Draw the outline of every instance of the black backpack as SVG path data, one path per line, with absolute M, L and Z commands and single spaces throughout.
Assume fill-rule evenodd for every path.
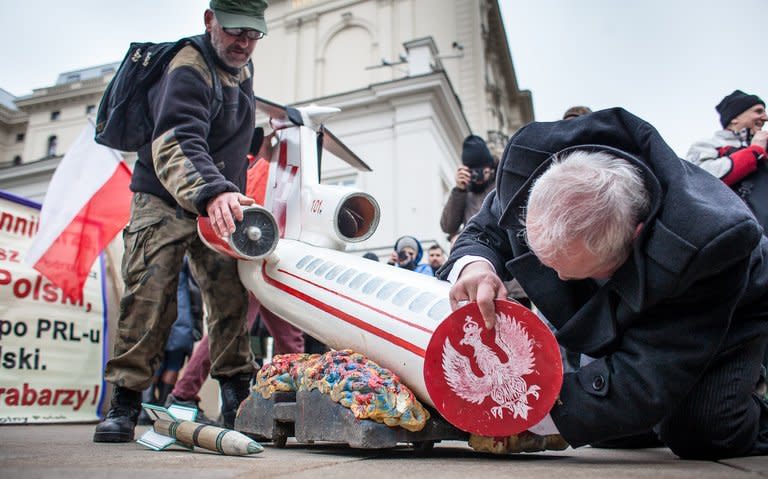
M 214 100 L 211 119 L 219 113 L 223 103 L 222 87 L 215 68 L 214 61 L 204 44 L 204 34 L 181 39 L 175 42 L 153 43 L 132 43 L 125 57 L 115 75 L 105 90 L 97 113 L 95 142 L 122 151 L 135 151 L 151 141 L 154 127 L 154 122 L 149 110 L 148 93 L 151 86 L 160 78 L 168 64 L 183 46 L 191 44 L 201 52 L 211 73 L 214 93 Z

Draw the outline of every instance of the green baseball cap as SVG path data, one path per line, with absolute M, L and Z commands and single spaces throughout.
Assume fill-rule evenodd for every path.
M 219 23 L 225 28 L 249 28 L 258 30 L 266 34 L 267 28 L 264 16 L 264 12 L 268 6 L 267 0 L 210 0 L 210 7 L 214 12 Z

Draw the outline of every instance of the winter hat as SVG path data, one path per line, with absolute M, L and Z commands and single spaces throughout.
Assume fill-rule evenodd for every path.
M 473 168 L 494 167 L 494 160 L 484 140 L 478 136 L 474 135 L 470 135 L 464 140 L 462 148 L 462 163 L 469 168 Z
M 363 256 L 363 258 L 378 262 L 379 260 L 378 256 L 375 253 L 371 252 L 366 252 Z
M 720 122 L 723 128 L 726 128 L 733 119 L 750 108 L 758 104 L 765 106 L 765 102 L 757 96 L 744 93 L 743 91 L 737 89 L 733 92 L 722 99 L 720 103 L 715 107 L 720 116 Z
M 395 242 L 394 250 L 399 253 L 402 249 L 406 247 L 410 247 L 416 252 L 416 256 L 414 260 L 415 263 L 418 263 L 421 259 L 423 255 L 423 251 L 420 243 L 415 237 L 411 236 L 402 236 Z
M 225 28 L 249 28 L 257 30 L 266 34 L 267 28 L 264 13 L 268 6 L 267 0 L 210 0 L 210 9 L 214 11 L 218 22 Z

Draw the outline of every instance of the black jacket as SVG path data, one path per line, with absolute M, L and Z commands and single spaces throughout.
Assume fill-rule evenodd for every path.
M 182 48 L 169 64 L 161 80 L 149 90 L 149 99 L 155 126 L 152 142 L 139 150 L 131 184 L 132 191 L 150 193 L 160 197 L 172 205 L 178 204 L 189 212 L 206 215 L 207 202 L 222 192 L 243 192 L 245 186 L 248 154 L 255 124 L 255 116 L 252 77 L 249 65 L 236 70 L 218 61 L 217 70 L 222 86 L 223 104 L 218 114 L 213 119 L 214 97 L 211 74 L 201 53 L 192 44 Z M 210 38 L 204 43 L 211 50 Z
M 568 121 L 530 124 L 519 131 L 508 143 L 499 170 L 496 189 L 460 236 L 440 276 L 445 277 L 456 259 L 467 254 L 485 257 L 493 263 L 502 279 L 516 278 L 542 314 L 558 328 L 557 338 L 566 348 L 599 358 L 575 373 L 566 374 L 558 402 L 550 414 L 568 443 L 576 446 L 648 430 L 665 416 L 695 383 L 711 359 L 729 346 L 768 332 L 768 242 L 763 237 L 761 228 L 744 203 L 722 182 L 705 171 L 678 158 L 651 125 L 618 107 Z M 520 219 L 532 183 L 548 166 L 554 153 L 573 148 L 607 150 L 630 161 L 641 170 L 651 197 L 651 209 L 631 256 L 602 287 L 592 280 L 561 281 L 554 271 L 542 265 L 522 240 Z

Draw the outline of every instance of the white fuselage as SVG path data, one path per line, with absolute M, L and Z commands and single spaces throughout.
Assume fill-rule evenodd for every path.
M 409 388 L 424 402 L 433 405 L 427 391 L 423 375 L 424 356 L 433 331 L 450 312 L 448 297 L 450 284 L 426 275 L 369 260 L 352 254 L 314 246 L 294 240 L 281 239 L 272 255 L 262 260 L 238 262 L 241 280 L 266 308 L 293 325 L 305 331 L 334 349 L 350 349 L 364 354 L 374 361 L 396 373 Z

